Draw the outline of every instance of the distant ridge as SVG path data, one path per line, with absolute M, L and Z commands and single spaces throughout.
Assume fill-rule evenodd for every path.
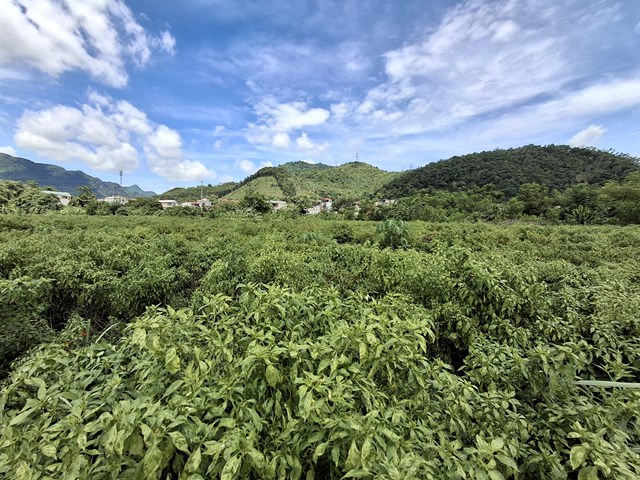
M 398 198 L 435 190 L 463 190 L 490 184 L 510 197 L 517 195 L 520 185 L 527 183 L 539 183 L 551 189 L 563 190 L 578 183 L 601 185 L 610 180 L 619 181 L 639 168 L 638 159 L 625 154 L 588 148 L 571 147 L 566 145 L 550 145 L 546 146 L 529 145 L 518 148 L 500 149 L 454 157 L 425 165 L 419 168 L 402 172 L 388 172 L 362 162 L 351 162 L 336 166 L 306 163 L 301 161 L 286 163 L 276 167 L 264 167 L 240 182 L 231 182 L 215 186 L 204 186 L 204 195 L 210 198 L 218 197 L 234 200 L 242 199 L 249 192 L 261 194 L 271 199 L 283 199 L 299 197 L 317 198 L 321 197 L 367 199 L 376 198 Z M 181 201 L 196 200 L 200 194 L 200 187 L 173 189 L 163 194 L 162 198 L 173 198 Z
M 43 187 L 51 187 L 57 190 L 76 194 L 79 186 L 89 186 L 98 198 L 110 196 L 121 192 L 124 196 L 132 198 L 153 196 L 156 192 L 144 191 L 137 185 L 121 188 L 116 182 L 105 182 L 98 178 L 89 175 L 81 171 L 70 171 L 58 166 L 33 162 L 33 161 L 0 153 L 0 180 L 10 180 L 26 182 L 33 181 Z
M 500 149 L 452 157 L 448 159 L 428 164 L 422 167 L 404 172 L 378 190 L 377 196 L 392 198 L 410 196 L 422 191 L 435 190 L 461 190 L 490 184 L 510 197 L 516 195 L 521 184 L 528 183 L 539 183 L 551 189 L 563 190 L 577 183 L 587 183 L 593 185 L 601 185 L 610 180 L 621 181 L 626 175 L 639 169 L 638 159 L 625 154 L 604 151 L 593 148 L 572 147 L 565 145 L 550 145 L 544 146 L 529 145 L 518 148 Z

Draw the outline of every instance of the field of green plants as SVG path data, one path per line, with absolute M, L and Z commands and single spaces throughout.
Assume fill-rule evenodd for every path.
M 46 215 L 0 215 L 0 477 L 16 479 L 205 479 L 314 479 L 353 478 L 400 479 L 640 479 L 640 388 L 640 324 L 640 226 L 547 226 L 520 224 L 361 222 L 270 216 L 251 218 L 105 217 Z

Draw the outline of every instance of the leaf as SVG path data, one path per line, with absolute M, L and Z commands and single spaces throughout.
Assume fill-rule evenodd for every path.
M 33 476 L 32 472 L 28 464 L 24 461 L 20 461 L 17 468 L 15 472 L 16 480 L 32 480 Z
M 351 444 L 345 464 L 345 468 L 348 470 L 358 469 L 361 465 L 361 457 L 360 452 L 354 439 Z
M 589 452 L 588 448 L 582 445 L 576 445 L 571 449 L 570 454 L 570 462 L 573 470 L 577 469 L 585 460 Z
M 147 331 L 142 328 L 136 328 L 131 338 L 132 343 L 141 347 L 144 347 L 146 344 L 146 332 Z
M 336 445 L 332 448 L 331 453 L 331 458 L 335 465 L 338 466 L 339 464 L 339 462 L 340 450 L 338 445 Z
M 371 438 L 367 437 L 364 441 L 362 445 L 361 452 L 361 463 L 364 469 L 369 469 L 369 459 L 372 453 L 372 445 Z
M 498 461 L 504 465 L 509 467 L 515 471 L 516 471 L 517 473 L 518 469 L 516 462 L 511 458 L 503 454 L 499 453 L 495 455 L 495 457 Z
M 341 478 L 360 478 L 364 477 L 372 475 L 370 474 L 372 473 L 368 470 L 362 469 L 354 469 L 352 470 L 351 470 L 345 475 Z
M 183 380 L 177 380 L 171 384 L 164 394 L 162 398 L 164 398 L 170 395 L 176 391 L 184 382 Z
M 494 451 L 497 450 L 501 450 L 504 446 L 504 442 L 502 438 L 496 438 L 491 441 L 491 447 Z
M 143 460 L 143 468 L 146 478 L 157 478 L 156 472 L 161 466 L 163 455 L 159 448 L 154 444 L 147 452 Z
M 9 422 L 9 426 L 12 426 L 19 425 L 25 422 L 28 418 L 35 410 L 35 408 L 31 408 L 21 413 L 15 417 Z
M 186 439 L 182 433 L 176 431 L 172 432 L 169 432 L 169 436 L 174 446 L 179 450 L 188 454 L 190 453 L 188 443 Z
M 505 480 L 504 477 L 500 471 L 496 470 L 491 470 L 487 472 L 489 473 L 488 474 L 491 479 L 492 480 Z
M 165 365 L 168 371 L 172 373 L 176 373 L 180 368 L 180 359 L 174 346 L 166 352 L 165 359 Z
M 367 344 L 363 342 L 360 342 L 359 345 L 359 357 L 360 361 L 362 361 L 366 358 L 367 352 Z
M 275 387 L 279 382 L 279 374 L 276 368 L 271 364 L 270 364 L 266 366 L 266 371 L 265 373 L 267 381 L 271 387 Z
M 50 458 L 56 459 L 57 457 L 56 453 L 57 455 L 56 447 L 50 444 L 46 445 L 44 445 L 40 447 L 41 452 L 46 456 Z
M 318 458 L 324 455 L 326 449 L 329 443 L 325 442 L 320 444 L 315 448 L 313 456 L 313 461 L 316 462 Z
M 232 456 L 234 457 L 229 458 L 226 463 L 220 475 L 220 480 L 232 480 L 239 469 L 241 464 L 241 458 L 237 456 Z
M 227 417 L 223 418 L 221 418 L 218 422 L 218 426 L 221 427 L 225 427 L 230 429 L 235 428 L 236 424 L 236 423 L 235 419 Z
M 199 446 L 193 453 L 190 457 L 185 466 L 185 471 L 191 473 L 195 473 L 198 469 L 200 465 L 201 461 L 201 450 Z
M 115 443 L 117 438 L 118 432 L 116 425 L 114 424 L 109 430 L 102 441 L 105 450 L 109 453 L 113 454 L 115 449 Z
M 583 467 L 578 473 L 578 480 L 598 480 L 598 473 L 597 475 L 598 470 L 597 467 L 590 466 L 588 467 Z

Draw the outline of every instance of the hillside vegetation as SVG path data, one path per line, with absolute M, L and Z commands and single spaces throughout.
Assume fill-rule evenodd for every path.
M 500 149 L 455 157 L 426 165 L 417 169 L 404 172 L 377 190 L 378 196 L 392 198 L 407 197 L 426 190 L 445 190 L 454 191 L 490 184 L 509 197 L 516 195 L 521 184 L 538 183 L 550 189 L 562 190 L 579 183 L 601 185 L 610 180 L 620 181 L 631 172 L 638 170 L 638 159 L 627 155 L 614 153 L 588 148 L 578 148 L 561 145 L 538 146 L 529 145 L 524 147 L 509 149 Z
M 8 180 L 24 182 L 32 181 L 43 187 L 52 188 L 56 190 L 68 192 L 74 195 L 78 193 L 78 187 L 89 186 L 97 197 L 104 197 L 121 194 L 131 198 L 143 197 L 155 195 L 153 191 L 144 191 L 136 185 L 121 188 L 119 184 L 112 182 L 106 182 L 80 171 L 70 171 L 58 166 L 47 164 L 36 163 L 29 160 L 0 153 L 0 180 Z
M 217 185 L 207 185 L 191 187 L 177 187 L 167 191 L 158 196 L 159 199 L 172 199 L 180 203 L 198 200 L 202 197 L 212 199 L 224 196 L 238 188 L 238 182 L 227 182 Z
M 269 199 L 292 199 L 296 197 L 307 197 L 314 199 L 323 197 L 340 198 L 371 198 L 376 191 L 399 174 L 395 172 L 387 172 L 362 162 L 352 162 L 335 167 L 322 164 L 311 164 L 301 161 L 283 164 L 277 167 L 265 167 L 237 183 L 230 182 L 216 187 L 205 187 L 205 196 L 231 199 L 236 200 L 241 199 L 249 192 L 263 196 Z M 194 200 L 200 196 L 199 187 L 173 189 L 162 194 L 160 198 L 171 198 L 181 201 Z

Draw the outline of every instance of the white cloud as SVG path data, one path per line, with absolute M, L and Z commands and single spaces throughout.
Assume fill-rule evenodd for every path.
M 591 125 L 572 136 L 569 140 L 569 144 L 573 146 L 594 146 L 603 136 L 606 133 L 607 129 L 600 125 Z
M 272 167 L 273 165 L 270 161 L 261 162 L 258 166 L 254 163 L 247 159 L 243 159 L 235 162 L 235 167 L 243 172 L 247 176 L 252 174 L 262 168 L 268 167 Z
M 308 154 L 322 154 L 328 149 L 329 145 L 327 142 L 319 145 L 310 140 L 306 132 L 303 132 L 296 140 L 296 145 L 297 149 L 305 152 Z
M 605 46 L 596 42 L 620 12 L 595 1 L 588 3 L 596 18 L 584 22 L 583 11 L 566 7 L 553 0 L 467 0 L 448 10 L 438 25 L 426 29 L 412 41 L 382 55 L 387 79 L 373 88 L 353 107 L 346 101 L 332 105 L 332 124 L 342 123 L 351 130 L 356 129 L 367 138 L 389 139 L 446 132 L 450 136 L 458 130 L 474 126 L 478 122 L 490 123 L 507 112 L 522 111 L 528 106 L 543 103 L 556 96 L 571 93 L 576 85 L 592 78 L 596 55 L 601 55 Z
M 628 78 L 622 78 L 599 82 L 576 91 L 568 92 L 557 98 L 505 114 L 485 124 L 478 132 L 477 136 L 487 139 L 510 138 L 520 138 L 570 126 L 571 128 L 584 123 L 584 119 L 588 119 L 607 114 L 614 113 L 640 106 L 640 71 Z
M 285 150 L 289 148 L 291 142 L 288 134 L 283 132 L 277 132 L 273 137 L 271 143 L 273 147 L 279 150 Z
M 328 110 L 321 108 L 308 108 L 305 102 L 278 103 L 271 97 L 267 97 L 258 104 L 255 109 L 256 114 L 263 124 L 275 131 L 284 132 L 288 132 L 308 126 L 315 126 L 320 125 L 326 122 L 330 115 Z
M 3 153 L 12 156 L 16 156 L 17 152 L 16 151 L 13 147 L 9 146 L 3 146 L 5 147 L 0 147 L 0 153 Z
M 494 33 L 492 38 L 497 41 L 504 42 L 512 40 L 516 34 L 521 30 L 518 24 L 511 20 L 508 20 L 504 22 L 496 22 L 494 25 Z
M 139 166 L 140 148 L 144 151 L 149 168 L 162 177 L 173 180 L 199 180 L 216 175 L 199 162 L 192 162 L 185 159 L 182 150 L 182 142 L 179 133 L 164 125 L 156 125 L 147 118 L 146 114 L 126 101 L 115 101 L 109 97 L 90 91 L 88 95 L 93 102 L 77 108 L 59 105 L 47 109 L 25 111 L 18 121 L 14 141 L 19 147 L 56 160 L 81 160 L 93 169 L 104 171 L 133 171 Z
M 255 112 L 258 119 L 258 124 L 250 123 L 246 131 L 246 137 L 249 142 L 258 145 L 269 145 L 278 150 L 290 150 L 292 143 L 290 134 L 305 127 L 316 127 L 326 123 L 331 114 L 329 110 L 321 108 L 309 108 L 305 102 L 278 103 L 273 97 L 265 97 L 255 107 Z M 317 146 L 311 141 L 306 133 L 302 133 L 295 141 L 295 146 L 300 150 L 311 152 L 320 152 L 326 150 L 328 144 Z
M 309 164 L 313 164 L 311 165 L 318 163 L 310 159 L 300 159 L 299 161 Z
M 142 67 L 150 61 L 152 47 L 168 54 L 174 54 L 175 40 L 168 31 L 162 32 L 159 37 L 150 36 L 135 19 L 129 7 L 121 0 L 102 0 L 89 2 L 82 0 L 67 0 L 63 2 L 54 0 L 23 0 L 4 3 L 0 20 L 0 65 L 20 66 L 34 68 L 54 77 L 70 71 L 84 71 L 95 79 L 113 87 L 121 87 L 127 84 L 126 62 L 131 61 Z

